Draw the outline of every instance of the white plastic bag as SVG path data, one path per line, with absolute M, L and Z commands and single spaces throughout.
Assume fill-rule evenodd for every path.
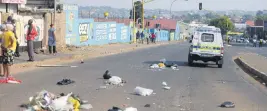
M 151 89 L 143 88 L 138 86 L 134 89 L 134 93 L 141 96 L 148 96 L 152 94 L 153 92 L 153 90 Z
M 138 111 L 137 108 L 129 107 L 124 110 L 125 111 Z
M 154 64 L 150 66 L 151 69 L 155 69 L 159 68 L 159 65 L 158 64 Z
M 73 94 L 71 93 L 67 94 L 69 95 L 63 96 L 52 101 L 51 108 L 53 108 L 53 110 L 60 110 L 58 111 L 65 110 L 71 108 L 71 106 L 72 106 L 72 110 L 73 108 L 74 107 L 71 105 L 68 104 L 68 98 Z
M 112 76 L 108 81 L 108 83 L 115 85 L 121 84 L 122 83 L 122 79 L 120 77 L 116 76 Z
M 84 109 L 88 110 L 93 108 L 94 107 L 90 104 L 82 104 L 80 107 L 80 109 Z

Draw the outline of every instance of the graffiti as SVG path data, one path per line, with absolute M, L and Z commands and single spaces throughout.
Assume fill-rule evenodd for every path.
M 98 42 L 99 40 L 103 40 L 107 39 L 107 24 L 97 24 L 96 27 L 95 36 L 97 37 L 95 38 Z
M 116 24 L 109 24 L 109 29 L 110 27 L 109 32 L 109 40 L 115 40 L 116 38 Z
M 121 29 L 121 40 L 123 40 L 127 39 L 128 29 L 127 31 L 127 26 L 122 26 Z

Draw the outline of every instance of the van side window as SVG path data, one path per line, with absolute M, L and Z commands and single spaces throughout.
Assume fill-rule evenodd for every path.
M 214 34 L 203 33 L 201 36 L 202 43 L 203 42 L 213 42 L 214 40 Z

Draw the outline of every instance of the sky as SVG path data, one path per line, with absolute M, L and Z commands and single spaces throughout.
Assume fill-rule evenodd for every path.
M 267 0 L 187 0 L 189 1 L 182 0 L 178 0 L 173 4 L 172 9 L 174 11 L 193 10 L 198 10 L 198 3 L 202 2 L 203 4 L 203 8 L 207 10 L 221 11 L 226 10 L 239 10 L 254 11 L 267 9 Z M 132 6 L 132 0 L 64 0 L 66 1 L 64 2 L 77 4 L 83 6 L 109 6 L 115 8 L 125 8 L 130 9 Z M 165 9 L 170 10 L 170 7 L 173 0 L 155 0 L 153 1 L 145 4 L 145 9 Z

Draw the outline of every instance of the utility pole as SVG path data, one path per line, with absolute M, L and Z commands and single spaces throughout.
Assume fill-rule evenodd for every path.
M 54 0 L 54 22 L 53 20 L 54 23 L 52 24 L 57 25 L 55 24 L 56 22 L 56 12 L 57 0 Z
M 144 31 L 144 0 L 142 0 L 142 31 Z
M 133 42 L 136 43 L 136 38 L 135 25 L 135 4 L 134 0 L 132 0 L 133 4 Z

